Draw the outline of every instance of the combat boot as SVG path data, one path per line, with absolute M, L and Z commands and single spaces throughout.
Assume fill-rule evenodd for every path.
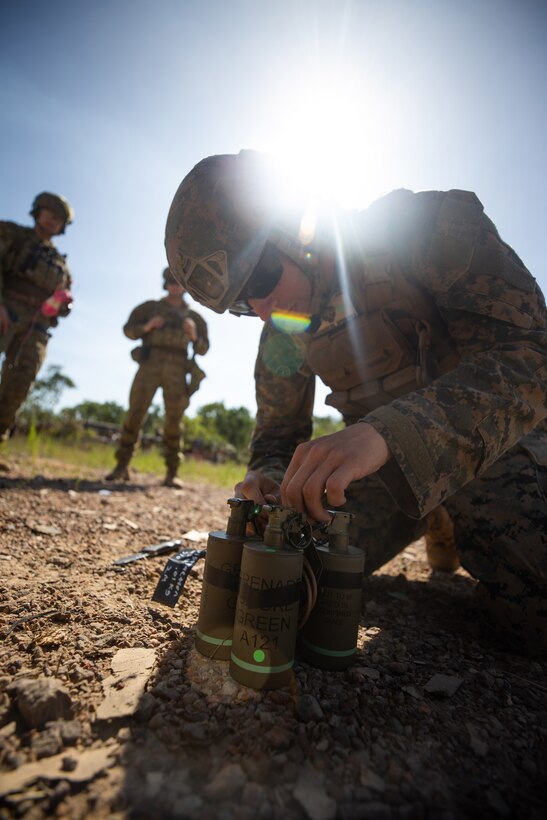
M 427 530 L 425 534 L 425 540 L 427 559 L 431 569 L 447 572 L 455 572 L 460 566 L 459 556 L 455 544 L 453 523 L 446 509 L 441 504 L 427 516 Z
M 126 464 L 118 464 L 105 478 L 106 481 L 130 481 L 130 476 L 128 468 Z
M 183 484 L 177 477 L 177 473 L 178 467 L 170 467 L 168 466 L 165 478 L 163 484 L 165 486 L 178 489 L 183 489 Z

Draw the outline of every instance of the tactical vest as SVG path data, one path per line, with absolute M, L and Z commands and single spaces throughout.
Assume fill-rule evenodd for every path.
M 155 348 L 166 348 L 177 351 L 186 352 L 188 345 L 188 337 L 181 328 L 165 327 L 156 329 L 147 334 L 146 339 L 146 345 Z
M 71 278 L 65 259 L 52 244 L 40 240 L 32 228 L 20 228 L 22 236 L 12 243 L 12 247 L 6 258 L 3 295 L 7 298 L 16 300 L 38 309 L 46 299 L 56 291 L 70 286 Z
M 348 263 L 349 292 L 344 299 L 341 293 L 335 295 L 323 316 L 325 320 L 308 342 L 306 359 L 309 366 L 332 391 L 325 403 L 335 408 L 350 422 L 362 417 L 376 408 L 428 384 L 456 367 L 460 358 L 451 341 L 449 332 L 433 299 L 402 269 L 392 244 L 385 236 L 369 252 Z M 455 191 L 447 193 L 439 210 L 424 263 L 442 271 L 457 274 L 469 268 L 483 219 L 482 205 L 473 193 Z
M 433 302 L 403 276 L 393 255 L 387 252 L 365 260 L 362 285 L 352 296 L 352 304 L 344 306 L 341 294 L 333 298 L 332 307 L 341 317 L 323 325 L 308 343 L 307 364 L 332 391 L 325 401 L 348 419 L 359 418 L 376 408 L 429 383 L 456 366 L 460 358 L 452 346 L 442 319 Z
M 166 319 L 165 324 L 160 328 L 155 329 L 146 335 L 145 340 L 145 345 L 152 348 L 165 349 L 173 352 L 177 352 L 186 354 L 188 346 L 188 336 L 183 327 L 183 322 L 187 315 L 187 310 L 184 314 L 166 306 L 165 303 L 160 303 L 158 313 Z

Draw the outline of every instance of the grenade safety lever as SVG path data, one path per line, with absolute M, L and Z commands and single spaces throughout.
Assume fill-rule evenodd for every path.
M 279 548 L 290 546 L 296 549 L 304 549 L 312 541 L 312 529 L 305 516 L 292 508 L 279 505 L 263 505 L 262 510 L 268 513 L 268 520 L 263 539 L 266 545 L 273 548 Z

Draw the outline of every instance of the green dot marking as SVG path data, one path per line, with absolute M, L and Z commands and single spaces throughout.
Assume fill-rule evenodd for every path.
M 264 662 L 265 658 L 265 653 L 262 649 L 258 649 L 254 651 L 253 656 L 253 660 L 258 663 Z

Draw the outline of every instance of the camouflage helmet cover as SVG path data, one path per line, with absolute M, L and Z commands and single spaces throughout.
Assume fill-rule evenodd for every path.
M 165 289 L 168 284 L 180 284 L 177 278 L 173 273 L 169 267 L 165 267 L 162 274 L 163 280 L 163 286 Z
M 48 209 L 62 218 L 65 226 L 72 223 L 74 218 L 74 212 L 71 206 L 63 196 L 47 192 L 42 192 L 35 197 L 33 201 L 30 213 L 35 219 L 41 209 Z
M 230 155 L 216 155 L 204 159 L 184 178 L 175 195 L 167 218 L 165 243 L 169 266 L 176 277 L 196 300 L 221 314 L 234 303 L 259 260 L 274 223 L 276 178 L 274 166 L 265 155 L 250 150 Z

